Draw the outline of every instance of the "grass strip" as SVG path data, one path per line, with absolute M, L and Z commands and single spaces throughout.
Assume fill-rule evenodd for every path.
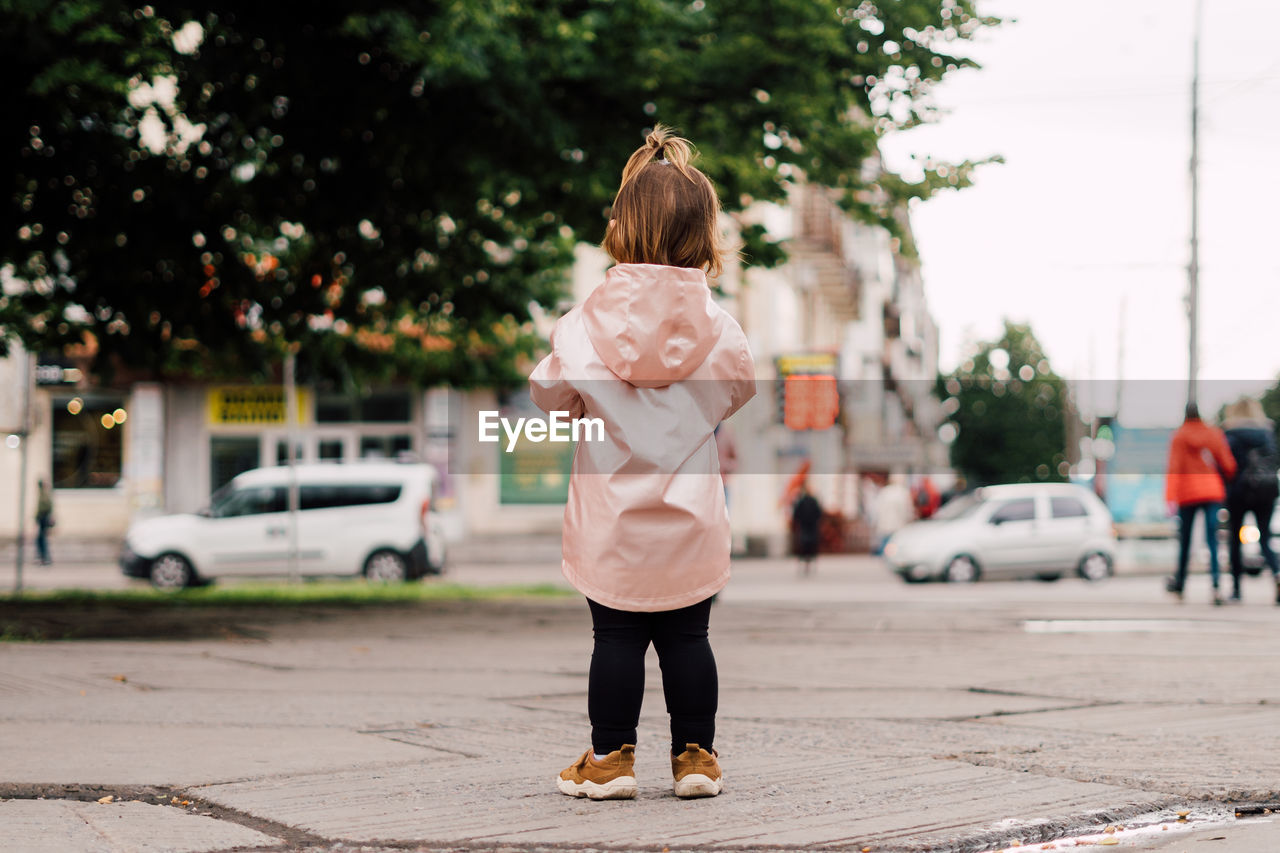
M 379 584 L 357 579 L 348 581 L 326 581 L 297 583 L 242 583 L 195 588 L 169 592 L 143 588 L 118 590 L 86 590 L 82 589 L 28 590 L 19 597 L 11 593 L 0 595 L 0 605 L 7 610 L 64 606 L 69 608 L 124 607 L 143 609 L 192 608 L 289 607 L 308 605 L 359 608 L 433 601 L 462 601 L 531 598 L 559 598 L 574 595 L 568 588 L 551 584 L 493 586 L 474 586 L 452 583 L 423 583 Z

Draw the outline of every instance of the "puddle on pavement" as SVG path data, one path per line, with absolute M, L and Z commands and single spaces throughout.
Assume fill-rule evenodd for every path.
M 1205 620 L 1139 619 L 1111 619 L 1081 620 L 1061 619 L 1057 620 L 1028 620 L 1023 622 L 1024 631 L 1028 633 L 1174 633 L 1182 634 L 1195 632 L 1236 633 L 1245 629 L 1237 623 Z
M 1152 844 L 1172 843 L 1181 835 L 1218 829 L 1226 829 L 1244 824 L 1274 821 L 1277 815 L 1276 804 L 1253 806 L 1207 805 L 1183 809 L 1170 809 L 1135 816 L 1127 820 L 1099 826 L 1049 841 L 1012 839 L 1003 846 L 985 848 L 979 853 L 1010 853 L 1035 850 L 1127 849 L 1151 849 Z M 1006 825 L 1017 822 L 1010 819 Z

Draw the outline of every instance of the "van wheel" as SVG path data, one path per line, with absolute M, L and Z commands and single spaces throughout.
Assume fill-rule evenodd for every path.
M 1113 569 L 1111 558 L 1106 554 L 1096 551 L 1088 553 L 1082 557 L 1077 569 L 1079 576 L 1089 581 L 1097 581 L 1102 580 L 1112 575 Z
M 408 578 L 409 570 L 407 559 L 400 553 L 390 549 L 381 549 L 370 555 L 365 562 L 363 572 L 368 581 L 385 583 L 402 582 Z
M 961 554 L 952 558 L 945 568 L 942 575 L 943 580 L 952 583 L 973 583 L 979 579 L 981 572 L 979 566 L 973 558 L 967 555 Z
M 190 562 L 181 554 L 171 552 L 160 555 L 152 562 L 149 573 L 149 578 L 154 588 L 162 590 L 177 590 L 193 585 L 195 581 L 195 575 Z

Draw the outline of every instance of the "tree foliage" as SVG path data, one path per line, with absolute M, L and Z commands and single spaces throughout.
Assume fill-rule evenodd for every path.
M 972 355 L 952 374 L 939 376 L 936 389 L 948 421 L 957 431 L 951 447 L 951 463 L 972 485 L 1067 480 L 1066 421 L 1072 408 L 1065 381 L 1053 371 L 1030 327 L 1006 321 L 1003 335 L 997 340 L 981 343 Z
M 1267 418 L 1272 421 L 1278 442 L 1280 444 L 1280 377 L 1278 377 L 1276 383 L 1269 388 L 1261 395 L 1260 400 L 1264 412 Z
M 973 163 L 927 164 L 924 181 L 912 184 L 874 168 L 877 138 L 930 117 L 930 88 L 952 70 L 972 65 L 951 50 L 996 19 L 979 17 L 972 0 L 904 0 L 843 6 L 809 0 L 745 0 L 731 5 L 647 0 L 479 0 L 457 4 L 410 0 L 391 4 L 177 3 L 139 7 L 116 0 L 0 0 L 0 67 L 11 95 L 0 145 L 11 179 L 0 220 L 0 340 L 17 337 L 34 350 L 77 348 L 96 356 L 96 370 L 144 369 L 153 373 L 262 375 L 286 347 L 299 348 L 302 372 L 352 383 L 395 375 L 424 383 L 497 384 L 513 380 L 534 344 L 530 304 L 555 305 L 576 241 L 598 241 L 623 161 L 653 122 L 673 124 L 694 138 L 731 214 L 758 200 L 782 200 L 788 184 L 802 178 L 838 189 L 846 209 L 898 231 L 895 211 L 906 199 L 968 184 Z M 782 254 L 757 227 L 746 226 L 747 260 L 776 263 Z

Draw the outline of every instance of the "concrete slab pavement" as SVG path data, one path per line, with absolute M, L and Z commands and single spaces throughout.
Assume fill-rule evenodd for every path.
M 262 848 L 276 845 L 279 840 L 236 824 L 140 801 L 101 803 L 70 800 L 0 800 L 0 838 L 7 853 L 115 853 L 126 849 L 135 853 L 198 853 L 235 848 Z
M 908 587 L 864 562 L 827 560 L 812 579 L 798 579 L 787 562 L 743 564 L 713 612 L 713 639 L 722 676 L 718 744 L 727 772 L 727 792 L 712 801 L 680 802 L 671 795 L 659 670 L 651 658 L 639 750 L 640 799 L 630 803 L 595 803 L 565 798 L 552 788 L 553 775 L 585 749 L 589 618 L 580 600 L 456 603 L 256 622 L 244 633 L 221 640 L 0 644 L 0 791 L 11 816 L 63 788 L 93 783 L 104 793 L 167 785 L 215 820 L 263 834 L 276 849 L 625 849 L 982 850 L 1019 842 L 1026 847 L 1163 809 L 1280 801 L 1280 610 L 1256 595 L 1236 609 L 1171 603 L 1148 577 L 1108 581 Z M 0 840 L 31 832 L 31 824 L 0 814 Z M 57 810 L 42 813 L 55 836 L 80 818 Z M 202 850 L 226 849 L 212 833 Z

